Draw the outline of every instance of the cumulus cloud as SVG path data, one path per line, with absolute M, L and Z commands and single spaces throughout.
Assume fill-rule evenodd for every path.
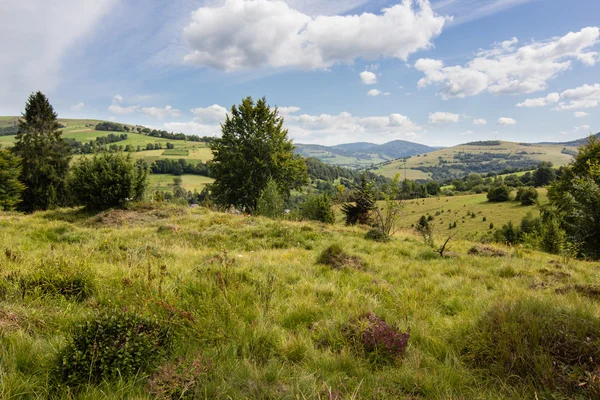
M 459 134 L 461 135 L 459 136 L 466 136 L 474 134 L 474 131 L 470 130 L 468 130 Z
M 71 111 L 79 111 L 83 109 L 85 105 L 83 104 L 85 103 L 81 102 L 79 103 L 74 105 L 70 107 Z
M 364 71 L 359 74 L 361 79 L 362 83 L 368 85 L 376 84 L 377 82 L 377 77 L 375 73 L 368 71 Z
M 558 110 L 563 110 L 584 109 L 593 108 L 600 104 L 600 84 L 590 85 L 586 84 L 576 88 L 563 91 L 560 96 L 564 102 L 560 102 L 555 109 Z
M 124 101 L 123 97 L 117 94 L 113 96 L 112 103 L 108 108 L 108 111 L 114 114 L 123 115 L 131 114 L 139 111 L 141 106 L 135 105 L 124 107 L 121 105 Z
M 217 104 L 207 107 L 200 107 L 190 110 L 195 116 L 194 121 L 198 123 L 207 124 L 218 124 L 224 122 L 227 113 L 227 109 Z
M 122 96 L 118 94 L 117 94 L 113 96 L 113 104 L 121 104 L 123 101 L 124 100 Z
M 497 124 L 500 125 L 513 125 L 517 123 L 517 122 L 515 119 L 506 117 L 502 117 L 498 119 Z
M 142 113 L 153 118 L 161 120 L 167 117 L 180 117 L 181 115 L 180 110 L 172 108 L 172 106 L 168 105 L 163 108 L 153 107 L 145 107 L 141 109 Z
M 517 104 L 517 107 L 541 107 L 557 103 L 560 99 L 560 93 L 549 93 L 546 97 L 527 99 L 523 102 Z
M 280 115 L 285 117 L 286 116 L 297 112 L 301 110 L 302 109 L 300 107 L 290 106 L 287 107 L 278 107 L 278 111 Z
M 430 59 L 418 59 L 414 67 L 425 74 L 419 81 L 417 86 L 421 88 L 435 84 L 442 84 L 440 95 L 445 99 L 473 96 L 485 91 L 495 94 L 526 94 L 544 90 L 548 87 L 547 82 L 571 67 L 574 59 L 588 66 L 594 66 L 600 59 L 599 54 L 589 49 L 598 43 L 600 35 L 600 27 L 588 27 L 576 32 L 571 32 L 562 37 L 539 42 L 535 42 L 519 47 L 517 38 L 495 44 L 492 49 L 479 52 L 476 57 L 463 66 L 444 66 L 442 61 Z
M 481 118 L 477 119 L 474 119 L 473 121 L 473 125 L 487 125 L 487 121 L 485 119 Z
M 581 118 L 584 117 L 589 116 L 589 113 L 581 111 L 576 111 L 578 112 L 574 112 L 574 116 L 577 118 Z
M 378 96 L 383 93 L 382 92 L 376 89 L 373 89 L 369 91 L 368 90 L 367 95 L 371 96 L 375 97 L 373 96 Z
M 451 113 L 447 112 L 435 112 L 429 114 L 429 118 L 428 119 L 429 123 L 436 124 L 455 123 L 459 121 L 460 117 L 458 114 Z
M 214 7 L 208 6 L 198 8 L 193 14 L 191 23 L 183 29 L 183 37 L 190 51 L 183 59 L 188 63 L 228 71 L 268 67 L 279 68 L 288 67 L 304 69 L 324 69 L 338 63 L 349 63 L 358 58 L 373 60 L 383 57 L 406 60 L 411 53 L 432 47 L 432 39 L 441 34 L 446 18 L 434 13 L 428 1 L 416 0 L 404 0 L 399 4 L 383 9 L 380 14 L 365 13 L 358 15 L 328 16 L 324 15 L 310 16 L 292 8 L 282 1 L 262 0 L 226 0 L 222 5 Z

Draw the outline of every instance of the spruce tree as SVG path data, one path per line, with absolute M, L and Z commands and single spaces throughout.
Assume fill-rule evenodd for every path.
M 16 142 L 12 150 L 14 154 L 22 159 L 22 170 L 20 176 L 20 180 L 26 187 L 23 193 L 21 203 L 17 206 L 21 211 L 31 212 L 37 210 L 43 210 L 61 205 L 67 201 L 66 178 L 71 157 L 71 146 L 63 140 L 57 119 L 57 115 L 45 95 L 39 92 L 31 94 L 26 103 L 25 110 L 19 123 L 19 131 L 16 137 Z
M 232 106 L 231 115 L 227 115 L 225 122 L 221 125 L 222 137 L 214 140 L 210 145 L 213 153 L 213 160 L 211 166 L 211 174 L 215 181 L 211 186 L 211 194 L 218 205 L 226 207 L 232 205 L 250 212 L 256 212 L 257 202 L 270 180 L 276 183 L 282 196 L 287 197 L 292 189 L 297 189 L 309 182 L 305 160 L 295 154 L 292 142 L 287 136 L 288 132 L 283 126 L 283 118 L 279 116 L 277 108 L 271 109 L 264 98 L 254 102 L 251 97 L 246 97 L 239 106 Z
M 0 210 L 8 211 L 14 209 L 21 199 L 21 195 L 25 187 L 18 179 L 22 169 L 20 159 L 9 152 L 9 151 L 0 149 Z

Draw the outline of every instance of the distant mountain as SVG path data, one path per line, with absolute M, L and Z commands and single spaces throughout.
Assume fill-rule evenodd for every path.
M 567 142 L 560 142 L 556 143 L 550 142 L 544 142 L 541 144 L 556 144 L 565 146 L 569 146 L 578 147 L 583 145 L 586 144 L 587 140 L 588 140 L 589 136 L 587 137 Z M 595 137 L 599 139 L 600 139 L 600 133 L 595 134 L 590 136 L 597 136 Z
M 297 154 L 307 157 L 317 158 L 325 163 L 353 168 L 362 168 L 403 157 L 408 157 L 427 153 L 439 149 L 424 145 L 402 140 L 398 140 L 379 145 L 367 142 L 358 142 L 329 146 L 306 144 L 295 144 Z

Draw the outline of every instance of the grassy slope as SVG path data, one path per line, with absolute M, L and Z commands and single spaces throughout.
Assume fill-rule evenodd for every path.
M 438 165 L 440 156 L 451 163 L 446 165 L 450 169 L 456 153 L 460 152 L 473 153 L 484 153 L 515 154 L 519 152 L 528 152 L 522 157 L 538 161 L 550 161 L 556 166 L 568 164 L 573 158 L 566 154 L 562 154 L 561 150 L 566 146 L 562 145 L 544 144 L 539 144 L 523 146 L 518 143 L 510 142 L 503 142 L 498 146 L 473 146 L 461 145 L 438 150 L 419 157 L 415 156 L 408 159 L 406 163 L 407 175 L 407 179 L 426 179 L 430 175 L 414 168 L 421 166 L 431 166 Z M 398 172 L 404 178 L 404 164 L 402 160 L 398 160 L 373 171 L 392 178 Z M 569 148 L 576 151 L 577 147 Z M 509 162 L 506 166 L 510 166 Z
M 199 192 L 208 184 L 213 182 L 213 179 L 207 177 L 196 175 L 181 175 L 183 188 L 193 192 L 195 189 Z M 149 178 L 150 182 L 150 186 L 156 190 L 172 191 L 172 185 L 175 175 L 165 174 L 150 174 Z
M 485 379 L 479 371 L 469 368 L 458 352 L 465 345 L 462 334 L 495 303 L 516 299 L 535 298 L 599 312 L 599 304 L 576 295 L 557 295 L 553 289 L 567 284 L 596 282 L 597 271 L 588 263 L 572 261 L 561 269 L 568 278 L 553 279 L 540 270 L 558 268 L 549 264 L 553 256 L 524 250 L 512 257 L 489 258 L 466 255 L 472 243 L 460 241 L 452 244 L 458 258 L 439 259 L 411 233 L 401 233 L 388 245 L 364 240 L 362 229 L 306 223 L 284 222 L 186 209 L 168 208 L 159 210 L 112 212 L 100 223 L 94 217 L 65 210 L 24 215 L 0 213 L 0 244 L 20 256 L 14 261 L 0 257 L 0 275 L 6 291 L 0 309 L 0 398 L 46 398 L 49 394 L 47 376 L 57 351 L 62 347 L 71 326 L 102 310 L 130 309 L 144 315 L 160 314 L 157 301 L 161 300 L 193 315 L 193 322 L 175 318 L 174 323 L 180 334 L 173 356 L 203 354 L 214 366 L 204 389 L 206 398 L 427 398 L 512 399 L 533 398 L 533 393 L 518 384 Z M 340 335 L 344 323 L 366 312 L 374 312 L 404 330 L 412 330 L 406 357 L 395 365 L 376 369 Z M 11 274 L 28 274 L 39 270 L 41 262 L 60 258 L 91 272 L 96 288 L 93 296 L 81 303 L 33 292 L 22 298 L 18 289 L 5 278 Z M 153 398 L 144 391 L 147 376 L 142 375 L 133 380 L 85 387 L 78 398 L 93 399 Z M 362 256 L 368 264 L 367 270 L 335 270 L 314 263 L 320 251 L 333 243 L 340 243 L 348 252 Z M 156 275 L 160 265 L 166 265 L 167 274 L 159 296 L 157 279 L 148 282 L 148 268 Z M 224 250 L 237 261 L 228 269 L 210 260 Z M 158 233 L 158 228 L 166 223 L 179 225 L 179 231 Z M 273 289 L 271 301 L 263 295 Z M 272 288 L 268 283 L 268 275 L 274 278 Z

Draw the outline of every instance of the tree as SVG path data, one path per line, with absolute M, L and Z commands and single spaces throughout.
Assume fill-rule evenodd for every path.
M 298 189 L 309 182 L 305 160 L 294 154 L 294 146 L 288 136 L 288 130 L 283 128 L 284 119 L 279 116 L 277 108 L 271 109 L 264 98 L 254 102 L 251 97 L 246 97 L 239 106 L 233 105 L 231 109 L 231 115 L 227 115 L 225 122 L 221 125 L 222 136 L 209 143 L 213 154 L 211 173 L 215 181 L 211 186 L 211 192 L 217 204 L 226 207 L 233 205 L 238 208 L 254 213 L 259 198 L 269 180 L 273 180 L 277 185 L 281 194 L 287 198 L 292 189 Z
M 556 177 L 556 173 L 552 167 L 553 166 L 551 162 L 540 162 L 537 168 L 533 174 L 533 183 L 535 187 L 540 187 L 545 186 L 554 181 Z
M 18 179 L 21 173 L 22 168 L 20 159 L 9 152 L 9 151 L 0 149 L 0 210 L 8 211 L 14 209 L 21 200 L 21 195 L 25 187 Z
M 81 158 L 73 165 L 68 184 L 72 188 L 73 196 L 77 204 L 83 205 L 92 210 L 102 210 L 114 207 L 123 208 L 128 202 L 142 200 L 146 190 L 149 168 L 143 160 L 134 160 L 130 154 L 104 152 L 95 155 L 91 158 Z
M 39 92 L 30 95 L 27 101 L 23 117 L 19 122 L 19 132 L 16 137 L 16 142 L 11 152 L 22 159 L 22 168 L 20 176 L 20 180 L 26 187 L 23 193 L 21 202 L 17 208 L 29 212 L 37 210 L 43 210 L 64 204 L 67 200 L 66 180 L 71 156 L 71 146 L 62 137 L 62 131 L 60 131 L 56 113 L 44 94 Z
M 401 202 L 397 200 L 400 196 L 400 184 L 399 186 L 400 175 L 397 173 L 389 184 L 383 186 L 382 190 L 383 202 L 381 206 L 374 205 L 373 213 L 373 219 L 374 225 L 382 232 L 390 238 L 397 230 L 397 223 L 402 214 L 403 206 Z
M 269 180 L 262 192 L 257 202 L 255 213 L 269 218 L 276 219 L 283 215 L 284 209 L 284 199 L 276 182 L 272 180 Z
M 510 200 L 510 188 L 503 184 L 501 184 L 491 188 L 488 193 L 487 196 L 488 201 L 493 202 L 502 202 Z
M 433 226 L 429 224 L 428 220 L 423 214 L 420 218 L 416 226 L 416 230 L 422 237 L 425 243 L 426 244 L 433 247 L 434 246 L 433 231 Z
M 359 185 L 351 192 L 349 198 L 352 203 L 347 203 L 342 206 L 342 212 L 344 213 L 347 226 L 348 225 L 365 224 L 370 224 L 372 220 L 371 213 L 376 207 L 375 200 L 375 196 L 373 187 L 373 183 L 368 180 L 366 174 L 362 174 L 361 176 Z
M 579 153 L 572 164 L 564 167 L 560 178 L 551 185 L 548 192 L 551 203 L 557 211 L 557 215 L 555 219 L 566 233 L 569 241 L 580 246 L 581 255 L 596 259 L 600 258 L 600 203 L 600 142 L 593 136 L 588 139 L 586 144 L 579 149 Z
M 436 196 L 440 194 L 441 188 L 439 182 L 435 181 L 428 181 L 426 185 L 428 195 Z
M 300 215 L 303 219 L 312 220 L 328 223 L 335 223 L 335 215 L 332 209 L 332 199 L 326 194 L 319 195 L 313 194 L 315 195 L 309 195 L 304 203 L 300 205 L 299 210 Z
M 522 187 L 518 189 L 517 194 L 515 199 L 521 202 L 522 205 L 526 206 L 535 204 L 538 198 L 538 194 L 537 190 L 533 187 Z

